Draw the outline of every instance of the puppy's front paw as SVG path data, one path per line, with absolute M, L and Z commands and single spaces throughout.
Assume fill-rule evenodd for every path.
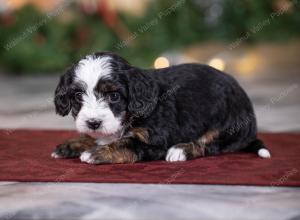
M 112 163 L 112 152 L 107 145 L 102 145 L 104 146 L 98 146 L 91 149 L 83 152 L 80 157 L 80 159 L 83 163 L 84 162 L 91 164 L 101 164 Z
M 68 143 L 62 143 L 64 144 L 57 145 L 55 150 L 54 151 L 51 155 L 52 157 L 57 159 L 62 158 L 72 158 L 79 157 L 81 152 L 79 150 L 72 147 L 72 144 Z
M 54 157 L 52 158 L 58 159 L 63 158 L 63 156 L 59 154 L 54 151 L 54 152 L 51 153 L 51 157 Z
M 50 155 L 54 158 L 75 158 L 80 156 L 82 152 L 94 146 L 95 146 L 95 139 L 87 135 L 83 135 L 78 138 L 71 139 L 61 144 L 57 145 L 55 151 Z

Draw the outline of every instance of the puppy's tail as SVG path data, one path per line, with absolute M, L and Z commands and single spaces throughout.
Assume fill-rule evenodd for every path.
M 255 141 L 250 142 L 250 144 L 243 150 L 247 152 L 252 152 L 258 154 L 259 157 L 264 158 L 270 158 L 271 156 L 270 152 L 266 147 L 262 141 L 258 139 L 253 140 Z

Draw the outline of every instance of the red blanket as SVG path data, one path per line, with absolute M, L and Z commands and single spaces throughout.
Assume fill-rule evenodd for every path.
M 263 139 L 270 150 L 272 155 L 272 159 L 262 159 L 254 154 L 242 153 L 230 154 L 212 157 L 200 158 L 184 162 L 169 163 L 164 161 L 157 161 L 132 164 L 96 165 L 90 165 L 85 163 L 81 163 L 79 159 L 52 159 L 50 155 L 55 146 L 68 138 L 76 136 L 76 132 L 64 131 L 24 130 L 8 131 L 10 130 L 0 130 L 0 181 L 34 181 L 67 182 L 129 183 L 156 183 L 169 184 L 173 183 L 198 184 L 226 184 L 278 186 L 300 186 L 300 134 L 261 134 L 259 137 Z

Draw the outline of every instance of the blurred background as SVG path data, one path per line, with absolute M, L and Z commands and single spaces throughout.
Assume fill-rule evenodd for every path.
M 141 0 L 54 0 L 50 1 L 28 0 L 0 0 L 0 127 L 9 129 L 14 128 L 56 128 L 75 129 L 71 117 L 62 119 L 55 115 L 53 103 L 53 93 L 60 75 L 65 68 L 85 55 L 98 51 L 112 51 L 122 56 L 134 65 L 145 68 L 160 68 L 187 62 L 205 63 L 233 75 L 244 87 L 254 104 L 260 131 L 280 132 L 300 130 L 300 100 L 299 96 L 300 70 L 300 0 Z

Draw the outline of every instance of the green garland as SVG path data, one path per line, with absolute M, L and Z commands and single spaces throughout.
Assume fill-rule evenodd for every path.
M 221 7 L 223 12 L 215 25 L 209 25 L 204 21 L 208 7 L 200 6 L 189 0 L 166 0 L 162 1 L 154 1 L 143 17 L 139 18 L 120 13 L 119 18 L 125 26 L 132 34 L 125 41 L 121 41 L 112 30 L 103 23 L 97 15 L 89 16 L 74 9 L 75 18 L 68 22 L 63 21 L 57 16 L 47 16 L 30 6 L 23 7 L 12 15 L 12 21 L 0 24 L 0 42 L 2 46 L 0 50 L 0 67 L 8 72 L 21 73 L 41 73 L 62 71 L 67 66 L 86 54 L 104 50 L 116 52 L 129 60 L 136 65 L 144 67 L 152 66 L 154 59 L 165 51 L 180 49 L 197 42 L 208 40 L 218 40 L 230 43 L 244 36 L 246 42 L 252 42 L 268 40 L 284 41 L 300 35 L 300 18 L 299 7 L 300 3 L 295 0 L 290 2 L 292 8 L 281 13 L 273 9 L 273 1 L 249 0 L 245 1 L 235 0 L 224 0 Z

